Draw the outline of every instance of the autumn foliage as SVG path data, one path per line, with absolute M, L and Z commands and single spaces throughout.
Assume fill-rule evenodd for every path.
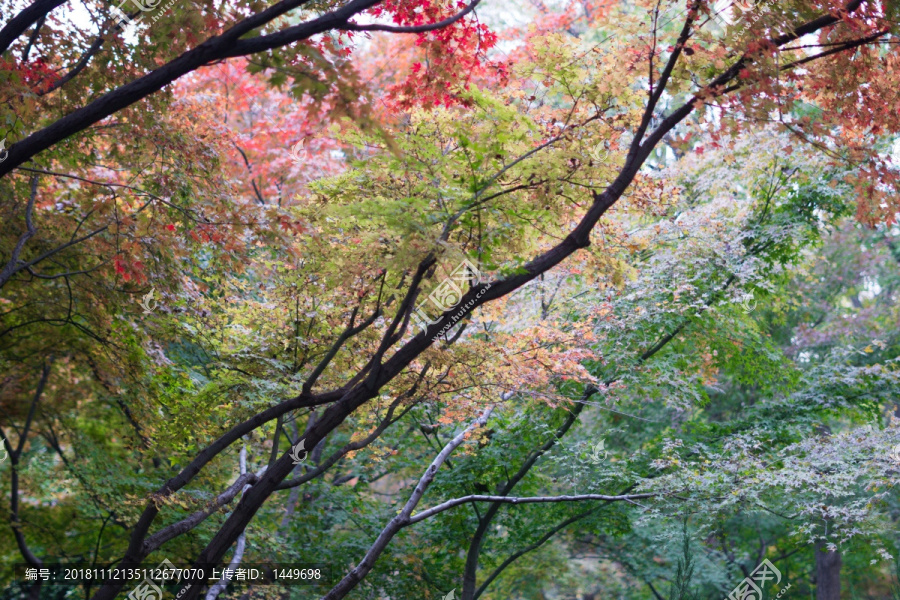
M 857 588 L 888 589 L 898 470 L 887 449 L 900 441 L 898 421 L 898 172 L 894 152 L 900 128 L 898 6 L 884 1 L 676 2 L 387 0 L 179 3 L 144 15 L 137 33 L 119 30 L 106 3 L 79 15 L 56 0 L 0 1 L 0 119 L 4 144 L 0 160 L 0 424 L 9 494 L 0 544 L 5 560 L 39 566 L 76 557 L 132 568 L 164 555 L 181 563 L 330 563 L 334 577 L 315 591 L 324 599 L 443 597 L 456 588 L 461 598 L 604 597 L 660 598 L 656 584 L 692 589 L 684 577 L 692 545 L 671 542 L 694 535 L 710 565 L 692 575 L 718 594 L 763 556 L 780 563 L 803 593 L 822 592 L 833 552 L 844 552 Z M 15 582 L 0 564 L 0 582 L 12 597 L 56 597 L 52 584 Z M 121 581 L 106 580 L 82 591 L 102 600 L 129 593 Z M 214 589 L 197 581 L 179 600 L 192 600 Z M 302 439 L 309 459 L 298 465 L 290 452 Z M 478 280 L 459 279 L 459 265 L 476 265 Z M 244 591 L 225 586 L 212 594 L 237 597 Z

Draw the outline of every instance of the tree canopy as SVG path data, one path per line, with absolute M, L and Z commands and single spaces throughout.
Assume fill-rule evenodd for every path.
M 900 126 L 900 6 L 891 0 L 465 1 L 413 0 L 133 0 L 119 4 L 82 0 L 0 0 L 0 436 L 1 516 L 0 598 L 206 598 L 662 599 L 813 597 L 817 600 L 900 598 L 897 528 L 900 509 L 900 244 L 897 143 Z M 110 575 L 110 569 L 148 569 L 162 565 L 264 570 L 265 581 L 191 574 L 149 583 Z M 102 569 L 79 582 L 47 578 L 43 568 Z

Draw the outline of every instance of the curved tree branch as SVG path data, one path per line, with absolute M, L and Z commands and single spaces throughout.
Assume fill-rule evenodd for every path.
M 412 517 L 407 524 L 414 524 L 456 506 L 472 502 L 489 502 L 497 504 L 517 504 L 540 503 L 575 502 L 595 500 L 600 500 L 608 502 L 619 501 L 629 501 L 654 497 L 665 494 L 658 492 L 654 493 L 631 494 L 610 496 L 611 495 L 593 494 L 552 496 L 520 497 L 489 495 L 471 495 L 453 499 L 419 513 Z
M 21 529 L 21 523 L 19 519 L 19 468 L 20 459 L 26 443 L 37 407 L 50 374 L 53 357 L 43 364 L 41 375 L 27 415 L 25 424 L 20 432 L 15 449 L 10 443 L 2 432 L 0 432 L 5 450 L 9 457 L 11 465 L 10 498 L 10 511 L 9 522 L 18 548 L 20 553 L 28 564 L 34 567 L 40 567 L 44 564 L 29 548 Z
M 603 506 L 599 506 L 580 513 L 565 520 L 547 532 L 537 540 L 512 554 L 503 561 L 485 580 L 476 590 L 474 596 L 475 599 L 479 598 L 491 583 L 510 565 L 522 556 L 539 548 L 561 531 L 570 525 L 600 510 Z
M 578 224 L 563 241 L 537 257 L 506 279 L 470 289 L 459 304 L 466 307 L 465 314 L 486 303 L 505 296 L 589 245 L 592 229 L 605 213 L 625 192 L 650 154 L 662 138 L 703 103 L 703 97 L 721 95 L 727 84 L 735 80 L 748 59 L 743 57 L 661 122 L 643 142 L 633 158 L 625 163 L 616 179 L 603 192 L 595 192 L 593 202 Z M 441 326 L 433 324 L 404 345 L 382 364 L 381 359 L 389 348 L 404 314 L 408 311 L 419 281 L 435 258 L 429 255 L 420 265 L 417 276 L 371 363 L 371 370 L 365 379 L 336 391 L 337 400 L 308 431 L 305 437 L 310 447 L 314 447 L 356 410 L 377 395 L 380 389 L 404 370 L 432 343 Z M 171 74 L 188 71 L 199 58 L 207 60 L 269 49 L 344 24 L 354 14 L 374 4 L 377 0 L 353 0 L 342 8 L 316 19 L 271 35 L 237 41 L 234 34 L 237 28 L 210 40 L 159 70 L 114 92 L 121 94 L 124 88 L 141 97 L 158 89 Z M 197 558 L 197 564 L 218 564 L 224 555 L 259 509 L 294 467 L 289 453 L 285 452 L 244 496 L 235 509 Z M 772 39 L 769 43 L 779 46 L 838 22 L 842 16 L 829 14 L 810 21 L 781 36 Z M 92 116 L 72 113 L 67 124 L 58 123 L 31 137 L 43 134 L 57 136 Z M 112 583 L 104 586 L 95 596 L 95 600 L 110 600 L 119 587 Z M 193 600 L 200 591 L 192 588 L 182 600 Z M 8 164 L 16 164 L 12 152 L 29 138 L 11 148 Z M 846 9 L 854 11 L 861 1 L 853 1 Z M 231 43 L 226 50 L 221 47 L 221 40 L 227 38 Z M 125 98 L 117 97 L 110 105 L 124 102 Z M 445 318 L 459 312 L 453 309 L 444 314 Z
M 84 70 L 92 58 L 100 49 L 105 42 L 105 38 L 102 35 L 97 37 L 89 48 L 85 52 L 73 68 L 67 73 L 55 81 L 45 90 L 41 91 L 38 95 L 43 96 L 48 94 L 58 89 L 76 77 L 80 72 Z
M 412 26 L 395 26 L 375 24 L 367 25 L 360 25 L 353 23 L 349 23 L 337 29 L 352 31 L 373 31 L 399 33 L 422 33 L 444 28 L 458 21 L 474 10 L 481 0 L 472 0 L 462 11 L 450 17 L 434 23 L 426 25 Z
M 31 182 L 31 191 L 25 213 L 26 231 L 21 234 L 12 252 L 9 260 L 0 272 L 0 288 L 9 280 L 9 278 L 23 267 L 18 266 L 20 254 L 28 240 L 35 235 L 37 230 L 33 223 L 33 211 L 37 193 L 38 175 L 33 175 Z
M 264 467 L 257 473 L 244 473 L 238 477 L 236 481 L 217 497 L 205 508 L 192 514 L 184 519 L 165 528 L 147 538 L 143 545 L 144 554 L 148 554 L 161 546 L 166 542 L 196 527 L 217 510 L 231 502 L 238 494 L 256 482 L 265 469 Z
M 445 445 L 441 451 L 426 470 L 400 513 L 390 521 L 370 548 L 361 562 L 345 576 L 328 593 L 323 596 L 322 600 L 338 600 L 346 596 L 371 570 L 380 554 L 384 551 L 391 540 L 399 531 L 413 522 L 411 515 L 442 465 L 456 448 L 463 443 L 470 432 L 486 423 L 493 411 L 493 406 L 484 411 L 482 415 Z
M 32 25 L 43 19 L 53 10 L 66 2 L 66 0 L 38 0 L 24 9 L 6 24 L 0 31 L 0 54 L 5 53 L 13 42 Z
M 277 4 L 238 23 L 222 34 L 211 38 L 144 76 L 107 93 L 85 106 L 72 112 L 43 129 L 33 133 L 10 147 L 8 157 L 0 166 L 0 178 L 40 152 L 154 93 L 181 77 L 212 61 L 265 51 L 307 39 L 315 35 L 338 28 L 354 16 L 377 4 L 381 0 L 352 0 L 343 6 L 319 17 L 274 34 L 241 40 L 242 36 L 305 4 L 309 0 L 283 0 Z M 39 0 L 33 7 L 41 3 L 57 6 L 63 2 L 59 0 Z

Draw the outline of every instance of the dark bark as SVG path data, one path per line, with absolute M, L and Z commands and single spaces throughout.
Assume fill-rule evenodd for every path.
M 473 600 L 476 596 L 477 581 L 476 577 L 480 554 L 484 539 L 493 519 L 502 507 L 501 503 L 493 503 L 478 521 L 478 525 L 469 546 L 463 577 L 463 588 L 461 594 L 461 600 Z M 527 474 L 539 458 L 553 447 L 571 428 L 584 408 L 584 402 L 596 392 L 596 388 L 592 386 L 583 393 L 581 403 L 577 404 L 551 438 L 531 454 L 522 466 L 498 491 L 498 495 L 505 496 L 509 495 L 515 487 Z
M 841 594 L 840 574 L 842 561 L 839 548 L 832 552 L 828 551 L 824 542 L 819 541 L 816 546 L 815 551 L 816 579 L 816 600 L 840 600 Z
M 702 103 L 696 94 L 661 122 L 644 140 L 636 136 L 620 174 L 603 192 L 595 193 L 593 203 L 576 227 L 562 242 L 525 265 L 522 273 L 497 282 L 475 286 L 457 304 L 466 308 L 462 318 L 479 306 L 507 295 L 563 261 L 579 249 L 589 246 L 591 231 L 603 215 L 622 196 L 660 140 L 689 115 Z M 358 408 L 377 395 L 380 389 L 405 369 L 428 347 L 450 317 L 460 313 L 454 308 L 446 312 L 442 318 L 403 346 L 382 365 L 380 360 L 386 349 L 384 343 L 373 360 L 367 377 L 351 389 L 335 404 L 329 407 L 307 436 L 308 446 L 314 447 Z M 278 485 L 292 470 L 293 465 L 289 454 L 285 453 L 248 492 L 198 558 L 197 563 L 218 564 L 226 552 L 269 496 L 277 489 Z M 840 21 L 840 16 L 826 15 L 799 26 L 793 31 L 769 40 L 777 47 Z M 727 84 L 735 80 L 748 61 L 744 56 L 706 87 L 705 92 L 724 93 Z M 424 273 L 435 261 L 429 256 L 419 267 L 408 294 L 384 340 L 394 335 L 394 326 L 410 309 L 409 304 Z M 182 600 L 195 600 L 200 592 L 195 585 Z M 857 0 L 848 4 L 848 10 L 855 10 L 862 1 Z M 113 600 L 110 596 L 97 595 L 94 600 Z M 734 84 L 736 90 L 741 84 Z
M 27 7 L 20 12 L 4 26 L 0 32 L 0 54 L 4 53 L 14 41 L 32 25 L 40 21 L 54 9 L 65 3 L 65 0 L 38 0 Z
M 266 51 L 310 38 L 315 35 L 346 26 L 349 19 L 377 4 L 381 0 L 352 0 L 342 7 L 311 20 L 273 34 L 242 40 L 242 36 L 266 24 L 305 3 L 305 0 L 283 0 L 275 5 L 240 22 L 221 35 L 212 37 L 166 64 L 142 77 L 105 94 L 89 104 L 72 112 L 43 129 L 32 134 L 10 147 L 8 157 L 0 166 L 0 178 L 37 154 L 148 96 L 181 77 L 213 61 Z M 59 0 L 35 3 L 32 7 L 45 4 L 54 8 Z
M 150 551 L 146 539 L 151 526 L 159 511 L 156 501 L 179 490 L 192 480 L 207 463 L 241 437 L 269 421 L 298 408 L 315 406 L 333 401 L 334 397 L 331 393 L 317 396 L 301 395 L 266 410 L 236 426 L 202 451 L 194 460 L 177 475 L 168 481 L 158 490 L 146 507 L 133 530 L 127 551 L 120 564 L 121 568 L 137 567 Z M 112 600 L 124 583 L 108 582 L 98 589 L 93 598 L 97 600 L 103 598 Z
M 19 478 L 20 460 L 27 441 L 36 411 L 51 371 L 53 356 L 48 361 L 43 365 L 42 372 L 24 424 L 15 447 L 7 440 L 4 433 L 0 430 L 0 436 L 3 440 L 2 446 L 10 461 L 10 498 L 9 521 L 19 551 L 27 564 L 35 568 L 43 567 L 43 561 L 36 556 L 28 546 L 19 517 Z M 36 597 L 40 589 L 40 583 L 35 583 L 30 588 L 29 597 Z
M 7 161 L 0 166 L 0 176 L 44 149 L 154 92 L 179 77 L 213 60 L 258 52 L 288 44 L 331 29 L 346 29 L 350 17 L 376 4 L 379 0 L 353 0 L 343 7 L 316 19 L 273 34 L 241 40 L 241 36 L 302 3 L 297 0 L 286 0 L 234 27 L 221 36 L 214 37 L 150 74 L 107 94 L 12 147 Z M 668 65 L 651 98 L 650 104 L 618 177 L 603 192 L 595 192 L 593 203 L 578 224 L 562 242 L 526 265 L 521 273 L 491 284 L 481 284 L 471 289 L 457 305 L 466 307 L 462 318 L 479 306 L 507 295 L 563 261 L 579 249 L 589 246 L 591 231 L 603 215 L 624 193 L 661 139 L 703 103 L 697 94 L 668 116 L 644 140 L 643 133 L 652 119 L 653 106 L 665 87 L 665 78 L 671 70 Z M 384 355 L 401 337 L 409 319 L 409 311 L 425 272 L 435 263 L 430 255 L 419 266 L 408 293 L 378 351 L 364 370 L 344 388 L 315 398 L 329 397 L 337 399 L 306 434 L 307 447 L 314 447 L 345 421 L 349 415 L 378 394 L 383 387 L 403 371 L 432 344 L 434 338 L 457 309 L 448 310 L 441 320 L 421 332 L 382 363 Z M 218 564 L 262 505 L 294 468 L 289 452 L 285 452 L 244 495 L 233 512 L 198 557 L 196 563 Z M 260 422 L 248 427 L 243 424 L 202 452 L 186 470 L 164 486 L 160 493 L 169 494 L 186 484 L 210 460 L 241 435 L 280 414 L 284 404 L 267 411 L 267 418 L 253 417 Z M 158 510 L 152 502 L 145 510 L 135 529 L 129 549 L 121 566 L 133 566 L 144 557 L 143 541 Z M 743 56 L 706 87 L 701 94 L 719 95 L 740 87 L 742 83 L 733 83 L 750 60 Z M 774 46 L 780 46 L 840 21 L 840 15 L 829 14 L 810 21 L 791 32 L 769 40 Z M 94 600 L 112 600 L 120 586 L 110 582 L 97 592 Z M 200 586 L 193 586 L 181 600 L 194 600 L 200 592 Z M 862 2 L 854 0 L 846 9 L 855 10 Z

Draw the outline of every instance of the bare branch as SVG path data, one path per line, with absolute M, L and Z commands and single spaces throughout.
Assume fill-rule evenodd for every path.
M 458 21 L 468 14 L 473 11 L 480 2 L 480 0 L 473 0 L 464 9 L 455 15 L 432 24 L 416 26 L 394 26 L 374 24 L 368 25 L 358 25 L 354 23 L 349 23 L 338 28 L 342 30 L 357 31 L 374 31 L 398 33 L 422 33 L 432 31 L 446 27 Z
M 234 554 L 229 564 L 228 568 L 234 571 L 241 563 L 246 543 L 246 532 L 243 532 L 238 538 Z M 209 589 L 206 596 L 206 600 L 214 600 L 226 589 L 230 579 L 226 578 L 224 570 L 221 579 Z M 242 475 L 247 473 L 247 466 L 246 462 L 247 456 L 246 444 L 240 451 L 239 462 L 240 472 Z M 242 493 L 250 487 L 249 484 L 244 486 Z
M 642 494 L 632 494 L 609 496 L 610 495 L 594 494 L 554 496 L 520 497 L 489 495 L 470 495 L 450 500 L 417 514 L 409 520 L 409 524 L 417 523 L 456 506 L 472 502 L 485 502 L 515 504 L 540 503 L 573 502 L 593 500 L 601 500 L 609 502 L 618 501 L 629 501 L 654 497 L 664 494 L 661 493 L 646 493 Z
M 259 476 L 265 471 L 265 466 L 257 473 L 245 473 L 239 476 L 232 485 L 216 497 L 212 503 L 203 509 L 192 514 L 184 519 L 165 528 L 147 538 L 143 545 L 145 554 L 148 554 L 161 546 L 166 542 L 196 527 L 217 510 L 229 503 L 241 492 L 258 481 Z
M 38 0 L 24 9 L 6 24 L 0 31 L 0 54 L 5 53 L 13 42 L 32 25 L 43 19 L 54 9 L 64 4 L 66 0 Z
M 419 502 L 441 466 L 449 456 L 466 438 L 471 431 L 485 424 L 493 411 L 493 406 L 484 411 L 482 415 L 456 436 L 445 446 L 424 473 L 407 502 L 399 514 L 390 521 L 370 548 L 361 562 L 324 596 L 321 600 L 338 600 L 346 596 L 368 573 L 391 540 L 400 530 L 412 523 L 411 514 Z
M 55 81 L 45 90 L 38 93 L 39 96 L 44 96 L 58 89 L 76 77 L 80 72 L 84 70 L 92 58 L 99 50 L 105 41 L 104 36 L 98 36 L 89 48 L 84 53 L 80 59 L 70 71 Z
M 37 193 L 38 175 L 33 175 L 31 181 L 31 193 L 26 208 L 25 216 L 26 224 L 26 231 L 19 238 L 12 252 L 10 259 L 0 272 L 0 286 L 1 288 L 18 269 L 19 256 L 26 243 L 36 232 L 33 222 L 33 210 Z

